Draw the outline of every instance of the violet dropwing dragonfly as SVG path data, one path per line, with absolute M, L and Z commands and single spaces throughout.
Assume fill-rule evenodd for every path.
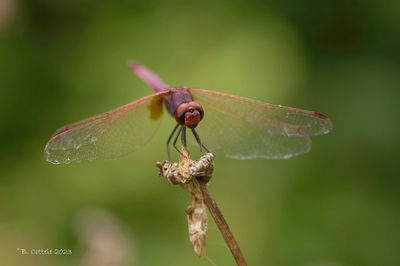
M 159 126 L 164 107 L 175 120 L 175 126 L 167 141 L 168 158 L 170 141 L 179 152 L 176 145 L 180 138 L 183 146 L 187 147 L 186 138 L 188 131 L 192 133 L 202 152 L 221 149 L 227 157 L 238 159 L 251 159 L 255 158 L 272 159 L 287 159 L 308 152 L 311 147 L 311 136 L 326 134 L 332 129 L 332 123 L 327 117 L 317 112 L 277 105 L 215 91 L 186 87 L 172 87 L 166 84 L 155 74 L 149 69 L 142 65 L 135 63 L 130 63 L 131 70 L 148 85 L 154 89 L 153 93 L 110 111 L 62 127 L 55 132 L 48 142 L 44 151 L 46 160 L 54 164 L 117 158 L 135 151 L 150 140 Z

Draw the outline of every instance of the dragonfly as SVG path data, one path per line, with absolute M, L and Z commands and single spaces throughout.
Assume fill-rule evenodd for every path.
M 163 82 L 155 73 L 145 66 L 132 61 L 129 65 L 133 73 L 153 89 L 153 93 L 112 110 L 59 128 L 51 137 L 44 149 L 45 160 L 54 164 L 98 160 L 108 160 L 115 159 L 138 150 L 152 138 L 159 126 L 164 108 L 175 121 L 173 129 L 166 142 L 168 158 L 170 158 L 170 144 L 178 151 L 177 144 L 179 140 L 183 146 L 187 148 L 187 133 L 192 134 L 202 153 L 218 150 L 222 150 L 227 157 L 235 159 L 286 159 L 309 152 L 311 145 L 311 137 L 328 133 L 332 128 L 332 122 L 328 117 L 318 112 L 310 111 L 273 104 L 216 91 L 187 87 L 172 87 Z

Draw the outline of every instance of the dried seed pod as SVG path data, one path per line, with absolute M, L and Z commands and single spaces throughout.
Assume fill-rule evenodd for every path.
M 191 197 L 191 203 L 186 211 L 187 219 L 188 223 L 189 239 L 194 249 L 195 253 L 199 256 L 205 255 L 205 251 L 208 223 L 207 225 L 208 218 L 199 180 L 208 182 L 210 180 L 213 170 L 213 165 L 214 155 L 210 153 L 206 154 L 196 161 L 190 159 L 186 150 L 182 148 L 179 164 L 166 161 L 157 164 L 157 166 L 160 170 L 160 175 L 166 178 L 171 184 L 180 184 L 184 189 L 190 193 Z

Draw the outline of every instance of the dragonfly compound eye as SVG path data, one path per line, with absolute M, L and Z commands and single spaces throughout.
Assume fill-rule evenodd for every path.
M 191 128 L 195 128 L 197 125 L 202 119 L 204 115 L 203 109 L 202 108 L 198 103 L 194 102 L 190 102 L 188 103 L 184 103 L 178 106 L 178 107 L 175 113 L 175 118 L 178 123 L 182 125 L 184 125 Z

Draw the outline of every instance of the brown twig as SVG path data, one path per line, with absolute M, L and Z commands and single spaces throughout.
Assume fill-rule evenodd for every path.
M 217 204 L 211 196 L 208 191 L 206 182 L 199 182 L 200 186 L 203 196 L 204 201 L 215 222 L 221 233 L 233 256 L 238 266 L 248 266 L 238 244 L 225 219 L 222 213 Z
M 238 266 L 248 266 L 238 244 L 235 239 L 222 213 L 217 204 L 211 196 L 207 188 L 207 184 L 211 177 L 213 170 L 213 162 L 214 158 L 213 154 L 209 153 L 203 156 L 197 161 L 191 160 L 186 150 L 182 148 L 182 154 L 180 158 L 179 164 L 166 161 L 157 164 L 160 170 L 160 175 L 164 176 L 167 180 L 173 184 L 181 184 L 192 196 L 192 204 L 187 211 L 189 226 L 189 236 L 195 251 L 200 256 L 204 255 L 205 249 L 205 233 L 207 229 L 207 218 L 202 215 L 204 206 L 199 200 L 204 201 L 215 222 L 231 252 Z M 198 215 L 192 216 L 193 213 Z M 197 208 L 197 211 L 192 211 Z

